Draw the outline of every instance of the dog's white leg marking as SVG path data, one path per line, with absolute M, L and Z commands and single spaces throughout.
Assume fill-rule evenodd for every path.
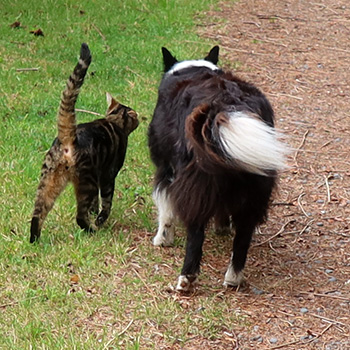
M 244 281 L 243 272 L 241 271 L 237 273 L 235 272 L 231 262 L 230 263 L 227 270 L 225 275 L 224 280 L 223 286 L 227 287 L 230 286 L 238 286 Z
M 187 292 L 192 291 L 197 283 L 197 275 L 180 275 L 178 279 L 178 284 L 177 282 L 176 290 L 180 292 Z
M 159 223 L 158 230 L 156 235 L 153 239 L 153 245 L 158 246 L 162 245 L 165 246 L 170 246 L 173 244 L 174 240 L 175 229 L 174 224 L 174 216 L 172 206 L 168 197 L 165 189 L 161 190 L 160 191 L 157 187 L 153 193 L 153 197 L 158 209 L 158 217 Z

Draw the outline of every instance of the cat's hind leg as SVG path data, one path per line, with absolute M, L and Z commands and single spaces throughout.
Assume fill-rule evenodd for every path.
M 97 194 L 93 200 L 90 207 L 89 212 L 90 214 L 97 215 L 99 212 L 99 197 Z
M 92 208 L 97 209 L 93 207 L 96 203 L 96 198 L 98 198 L 99 191 L 97 183 L 93 178 L 85 176 L 87 177 L 81 177 L 73 182 L 75 189 L 76 198 L 77 202 L 77 212 L 76 221 L 80 228 L 88 232 L 92 232 L 95 231 L 95 227 L 92 226 L 90 222 L 90 213 Z
M 69 178 L 69 174 L 66 167 L 61 164 L 55 167 L 47 161 L 51 155 L 48 154 L 43 165 L 41 177 L 36 196 L 34 211 L 32 217 L 31 224 L 30 243 L 32 243 L 39 239 L 43 223 L 49 212 L 52 208 L 56 199 L 64 189 L 66 186 Z
M 114 193 L 115 183 L 114 178 L 113 180 L 106 183 L 101 186 L 101 196 L 102 208 L 95 222 L 96 226 L 101 226 L 107 219 L 109 217 L 112 205 L 112 201 Z

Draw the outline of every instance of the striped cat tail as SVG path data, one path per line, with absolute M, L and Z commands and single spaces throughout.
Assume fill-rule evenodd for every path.
M 73 149 L 72 148 L 76 135 L 75 104 L 85 77 L 86 73 L 91 62 L 91 54 L 87 44 L 83 43 L 81 47 L 79 60 L 68 80 L 65 89 L 62 94 L 58 115 L 58 138 L 62 145 L 67 156 L 72 154 Z

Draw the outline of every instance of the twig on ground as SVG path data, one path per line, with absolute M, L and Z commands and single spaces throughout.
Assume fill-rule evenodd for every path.
M 134 319 L 131 319 L 131 320 L 128 324 L 122 331 L 118 333 L 118 337 L 119 337 L 125 333 L 130 327 L 134 321 Z M 106 345 L 105 348 L 107 348 Z
M 301 203 L 301 198 L 306 194 L 304 193 L 303 193 L 298 196 L 298 200 L 297 201 L 300 208 L 303 213 L 306 217 L 309 217 L 309 214 L 307 214 L 303 207 Z
M 252 24 L 259 28 L 261 27 L 259 23 L 251 21 L 245 21 L 242 23 L 248 24 Z
M 27 301 L 35 299 L 42 297 L 43 296 L 34 296 L 32 297 L 23 299 L 15 301 L 9 303 L 3 304 L 0 305 L 0 309 L 15 305 L 21 303 L 19 302 Z
M 327 142 L 323 144 L 320 148 L 321 149 L 327 146 L 331 143 L 331 141 L 327 141 Z
M 141 276 L 134 267 L 133 269 L 132 267 L 132 269 L 137 276 L 141 281 L 149 292 L 153 299 L 155 304 L 155 308 L 159 311 L 160 311 L 157 305 L 157 301 L 154 295 L 154 292 L 152 290 L 147 284 Z
M 281 19 L 288 20 L 297 21 L 308 22 L 305 19 L 296 17 L 286 16 L 281 16 L 276 14 L 272 15 L 262 15 L 258 14 L 257 17 L 260 19 L 265 19 L 269 20 L 274 19 Z
M 130 68 L 130 67 L 127 66 L 124 68 L 134 74 L 140 78 L 144 80 L 146 80 L 145 77 L 135 71 Z
M 276 41 L 276 40 L 265 38 L 258 37 L 254 36 L 254 34 L 248 32 L 250 37 L 254 38 L 252 39 L 254 40 L 264 42 L 270 43 L 274 45 L 278 45 L 281 46 L 286 47 L 288 46 L 284 44 Z
M 236 334 L 232 329 L 231 332 L 232 333 L 235 344 L 235 348 L 232 349 L 234 350 L 239 350 L 239 343 L 238 338 Z
M 275 234 L 264 241 L 256 244 L 255 243 L 254 247 L 263 245 L 264 244 L 270 241 L 281 234 L 285 229 L 286 226 L 290 223 L 295 221 L 295 219 L 292 219 L 290 220 L 284 224 L 283 225 L 279 231 Z
M 16 69 L 16 72 L 20 72 L 35 71 L 39 71 L 39 68 L 34 68 L 34 67 L 32 68 L 20 68 Z
M 328 323 L 330 324 L 324 328 L 320 334 L 319 334 L 315 337 L 309 340 L 309 342 L 311 342 L 318 338 L 319 338 L 329 329 L 334 325 L 332 323 Z
M 106 38 L 98 27 L 94 24 L 92 24 L 93 27 L 98 33 L 105 42 L 106 40 Z
M 300 232 L 299 235 L 302 235 L 305 231 L 310 225 L 314 220 L 315 219 L 313 219 L 309 221 Z
M 332 9 L 330 7 L 323 4 L 322 3 L 310 2 L 310 4 L 318 6 L 322 8 L 323 9 L 321 10 L 326 9 L 333 13 L 337 15 L 339 15 L 339 13 Z
M 339 321 L 334 320 L 326 317 L 311 313 L 309 313 L 309 315 L 323 320 L 334 324 L 338 324 L 345 327 L 349 327 L 347 325 Z
M 296 344 L 301 342 L 301 340 L 294 340 L 296 341 L 292 341 L 287 343 L 282 344 L 272 347 L 268 348 L 271 350 L 284 348 L 282 347 L 288 347 L 288 346 Z
M 337 299 L 350 302 L 350 298 L 348 298 L 336 295 L 323 294 L 319 293 L 314 293 L 301 291 L 300 294 L 306 294 L 320 297 L 324 297 L 328 298 Z
M 271 241 L 269 241 L 268 244 L 271 250 L 272 250 L 276 253 L 279 253 L 275 250 L 277 249 L 273 249 L 275 248 L 273 247 Z
M 306 140 L 306 138 L 309 132 L 309 129 L 307 129 L 303 136 L 302 140 L 296 151 L 296 152 L 294 156 L 294 160 L 297 165 L 297 160 L 298 154 L 301 149 L 304 145 Z
M 331 201 L 330 189 L 329 185 L 328 178 L 329 177 L 325 176 L 324 175 L 325 181 L 327 192 L 327 203 L 330 203 Z
M 288 347 L 288 346 L 296 344 L 302 342 L 302 340 L 300 339 L 294 341 L 286 343 L 272 347 L 268 348 L 271 350 L 280 349 L 284 347 Z M 312 342 L 316 339 L 321 337 L 328 329 L 332 327 L 333 324 L 331 323 L 323 329 L 323 331 L 316 336 L 311 339 L 305 343 L 303 344 L 307 344 Z
M 104 115 L 99 113 L 86 110 L 82 109 L 75 109 L 77 112 L 81 112 L 90 114 L 98 116 L 104 117 Z
M 239 49 L 236 49 L 231 47 L 225 46 L 220 46 L 223 48 L 228 51 L 240 52 L 252 55 L 265 55 L 263 56 L 267 55 L 266 53 L 262 53 L 251 51 Z
M 303 100 L 303 98 L 301 98 L 301 97 L 288 94 L 284 93 L 277 93 L 279 94 L 271 93 L 267 93 L 265 94 L 273 96 L 278 97 L 282 96 L 291 98 L 299 100 Z
M 326 48 L 330 50 L 341 52 L 350 53 L 350 50 L 346 49 L 342 49 L 337 47 L 325 45 L 320 45 L 320 47 L 322 47 Z
M 111 339 L 104 345 L 103 350 L 108 349 L 110 344 L 115 340 L 115 337 L 114 337 Z

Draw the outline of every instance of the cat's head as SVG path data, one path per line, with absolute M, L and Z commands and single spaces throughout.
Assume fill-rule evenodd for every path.
M 139 124 L 137 117 L 137 113 L 132 109 L 122 104 L 117 101 L 108 93 L 106 95 L 108 108 L 106 114 L 106 119 L 112 121 L 118 125 L 128 136 L 132 131 L 136 129 Z

